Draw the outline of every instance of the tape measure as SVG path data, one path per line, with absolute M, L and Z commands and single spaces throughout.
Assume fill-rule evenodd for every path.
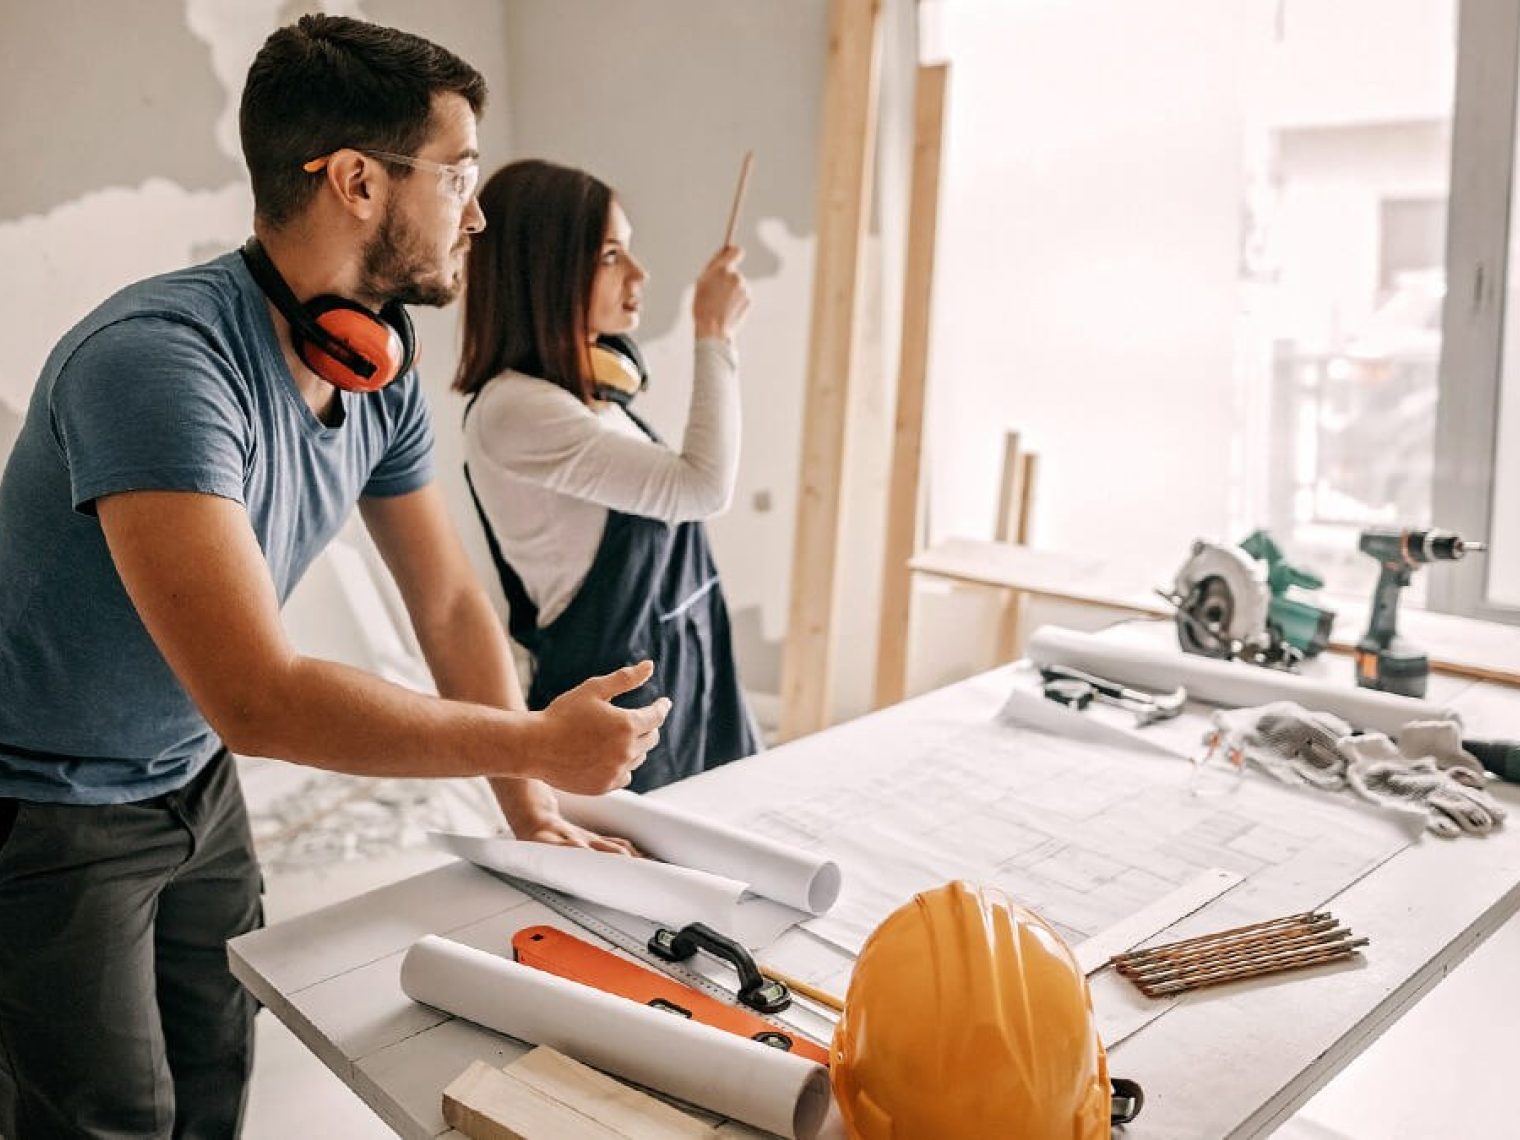
M 486 869 L 490 873 L 579 927 L 682 985 L 700 992 L 725 1005 L 738 1009 L 735 993 L 703 974 L 679 962 L 657 959 L 639 938 L 589 912 L 579 900 L 547 887 L 499 871 Z M 773 1029 L 789 1037 L 799 1038 L 818 1048 L 827 1048 L 816 1034 L 776 1015 L 763 1015 L 746 1010 L 746 1014 L 768 1024 Z

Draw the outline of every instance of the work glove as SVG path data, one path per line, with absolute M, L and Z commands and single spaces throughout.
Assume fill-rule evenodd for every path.
M 1314 711 L 1290 701 L 1277 701 L 1262 706 L 1216 711 L 1211 717 L 1213 729 L 1205 739 L 1211 750 L 1239 751 L 1243 759 L 1283 783 L 1310 786 L 1325 790 L 1345 789 L 1347 760 L 1338 748 L 1339 742 L 1353 732 L 1349 724 L 1332 714 Z
M 1457 761 L 1444 770 L 1435 757 L 1429 755 L 1411 759 L 1387 735 L 1376 733 L 1344 739 L 1339 746 L 1347 761 L 1347 780 L 1354 791 L 1368 801 L 1424 820 L 1426 828 L 1438 835 L 1452 839 L 1463 834 L 1484 834 L 1500 824 L 1507 815 L 1503 806 L 1482 787 L 1486 777 Z M 1412 739 L 1421 739 L 1417 732 Z
M 1474 787 L 1482 787 L 1489 779 L 1479 759 L 1462 746 L 1460 722 L 1453 720 L 1410 721 L 1397 732 L 1397 745 L 1404 756 L 1415 759 L 1431 756 L 1437 766 Z

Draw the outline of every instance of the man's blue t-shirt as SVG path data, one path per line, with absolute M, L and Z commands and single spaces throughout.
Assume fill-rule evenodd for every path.
M 414 371 L 373 394 L 340 393 L 343 415 L 339 426 L 325 426 L 303 401 L 285 363 L 265 299 L 235 252 L 203 265 L 141 282 L 113 296 L 61 339 L 45 366 L 0 485 L 0 797 L 84 804 L 127 802 L 167 792 L 188 782 L 221 745 L 153 643 L 123 588 L 94 513 L 94 500 L 115 493 L 146 489 L 201 492 L 244 505 L 282 604 L 317 554 L 343 524 L 360 495 L 389 496 L 416 490 L 431 479 L 432 434 L 424 400 Z

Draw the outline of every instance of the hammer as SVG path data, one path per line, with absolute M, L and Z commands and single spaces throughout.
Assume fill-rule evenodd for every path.
M 1097 698 L 1132 711 L 1136 714 L 1138 728 L 1180 715 L 1187 698 L 1186 689 L 1180 686 L 1170 693 L 1159 694 L 1133 689 L 1077 669 L 1058 665 L 1043 665 L 1039 667 L 1043 681 L 1072 680 L 1088 684 Z

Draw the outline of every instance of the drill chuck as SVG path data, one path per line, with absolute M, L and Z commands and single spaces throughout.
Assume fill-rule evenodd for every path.
M 1385 528 L 1374 528 L 1362 532 L 1359 541 L 1359 549 L 1384 563 L 1415 566 L 1437 561 L 1458 561 L 1470 552 L 1481 552 L 1486 548 L 1484 543 L 1465 539 L 1452 532 L 1431 528 L 1416 530 Z

